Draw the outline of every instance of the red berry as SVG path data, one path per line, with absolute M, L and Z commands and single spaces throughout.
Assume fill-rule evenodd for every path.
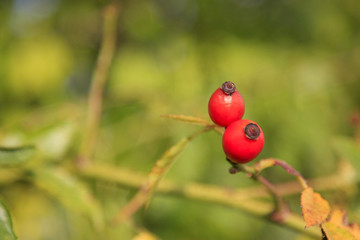
M 224 133 L 222 141 L 223 147 L 225 154 L 232 162 L 239 163 L 246 163 L 252 160 L 258 156 L 262 150 L 264 145 L 264 135 L 261 129 L 258 124 L 250 120 L 243 119 L 232 122 L 226 129 Z
M 235 83 L 230 82 L 225 82 L 222 87 L 216 90 L 212 95 L 209 101 L 208 110 L 210 117 L 215 124 L 225 127 L 229 125 L 232 122 L 241 119 L 244 114 L 245 107 L 243 99 L 241 95 L 236 89 Z

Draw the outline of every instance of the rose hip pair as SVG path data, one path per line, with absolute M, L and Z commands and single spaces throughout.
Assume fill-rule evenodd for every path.
M 243 99 L 240 93 L 238 92 L 234 83 L 228 81 L 223 83 L 221 88 L 217 89 L 212 95 L 209 101 L 208 110 L 210 117 L 215 124 L 222 126 L 226 128 L 222 140 L 223 149 L 228 159 L 235 163 L 246 163 L 252 160 L 258 156 L 262 150 L 264 143 L 264 135 L 259 125 L 251 120 L 242 119 L 245 108 Z

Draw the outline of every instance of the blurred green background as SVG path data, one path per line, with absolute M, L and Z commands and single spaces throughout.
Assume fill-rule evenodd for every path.
M 284 160 L 293 166 L 307 178 L 329 175 L 337 170 L 339 160 L 345 158 L 359 169 L 358 149 L 353 149 L 360 104 L 360 2 L 356 0 L 317 2 L 306 2 L 298 0 L 147 0 L 130 1 L 124 0 L 121 4 L 116 52 L 104 98 L 104 105 L 99 144 L 95 151 L 95 161 L 109 163 L 147 173 L 163 152 L 181 138 L 195 131 L 198 127 L 161 118 L 161 114 L 185 114 L 209 119 L 207 112 L 207 103 L 211 93 L 225 81 L 233 81 L 244 98 L 246 106 L 245 117 L 261 124 L 267 142 L 259 158 L 275 157 Z M 1 0 L 0 5 L 0 142 L 2 146 L 15 146 L 34 143 L 38 148 L 37 165 L 69 165 L 76 156 L 83 130 L 87 95 L 101 40 L 101 10 L 108 1 L 34 0 Z M 149 209 L 136 215 L 136 221 L 161 238 L 173 240 L 305 239 L 302 235 L 234 210 L 210 204 L 203 204 L 180 198 L 156 195 Z M 0 183 L 0 197 L 8 206 L 13 218 L 15 230 L 20 239 L 99 239 L 85 217 L 64 207 L 53 197 L 25 180 Z M 258 185 L 242 175 L 229 175 L 221 146 L 221 137 L 213 132 L 202 135 L 193 141 L 165 177 L 182 184 L 194 181 L 236 188 Z M 80 179 L 90 185 L 108 220 L 135 192 L 112 184 Z M 346 206 L 353 220 L 360 219 L 359 194 L 356 186 L 349 191 L 333 191 L 327 197 L 331 203 L 338 203 Z M 136 232 L 128 226 L 108 229 L 104 239 L 132 239 Z M 280 170 L 274 169 L 265 173 L 274 183 L 293 179 Z M 288 199 L 293 205 L 293 210 L 300 212 L 299 196 Z

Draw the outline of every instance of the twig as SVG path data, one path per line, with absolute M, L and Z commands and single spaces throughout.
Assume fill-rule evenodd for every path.
M 114 224 L 118 224 L 123 222 L 129 219 L 138 209 L 144 205 L 148 205 L 151 196 L 158 184 L 161 180 L 165 173 L 168 171 L 178 155 L 185 149 L 189 142 L 200 134 L 210 130 L 209 126 L 204 128 L 185 138 L 184 138 L 167 150 L 159 160 L 158 159 L 148 175 L 147 179 L 143 182 L 137 194 L 120 210 L 116 216 L 113 221 Z
M 268 179 L 260 175 L 255 175 L 254 178 L 258 181 L 264 186 L 265 186 L 273 197 L 275 202 L 275 208 L 273 212 L 272 212 L 270 216 L 273 221 L 280 222 L 284 221 L 289 215 L 290 214 L 290 210 L 283 197 L 279 192 L 275 185 L 271 183 Z
M 116 43 L 116 30 L 119 11 L 119 7 L 116 3 L 111 3 L 104 8 L 103 13 L 103 31 L 102 42 L 99 55 L 97 61 L 96 66 L 93 73 L 88 101 L 88 106 L 86 126 L 84 137 L 80 151 L 80 163 L 84 164 L 88 163 L 89 159 L 93 153 L 94 148 L 96 144 L 99 128 L 102 110 L 103 94 L 112 60 L 114 55 Z
M 290 212 L 290 211 L 286 203 L 276 187 L 266 178 L 265 177 L 260 175 L 260 171 L 258 171 L 256 167 L 252 167 L 247 165 L 237 164 L 231 161 L 230 159 L 226 158 L 226 159 L 232 166 L 229 171 L 232 174 L 239 172 L 243 172 L 247 174 L 248 176 L 256 181 L 260 182 L 268 191 L 273 197 L 275 204 L 275 208 L 273 212 L 271 213 L 270 217 L 273 221 L 282 222 L 289 216 Z
M 285 162 L 277 159 L 269 158 L 267 159 L 263 159 L 256 163 L 254 166 L 255 169 L 257 174 L 260 174 L 264 169 L 275 166 L 279 166 L 281 167 L 290 174 L 296 177 L 303 189 L 305 189 L 309 186 L 308 185 L 306 181 L 301 174 L 297 171 L 291 166 Z
M 201 125 L 208 127 L 209 127 L 220 135 L 223 135 L 224 133 L 224 128 L 220 126 L 213 124 L 210 122 L 204 119 L 196 117 L 184 115 L 168 114 L 166 115 L 162 115 L 162 117 L 175 120 L 184 122 L 192 124 Z

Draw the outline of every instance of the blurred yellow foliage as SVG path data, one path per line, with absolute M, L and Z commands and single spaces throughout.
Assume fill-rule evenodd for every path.
M 70 48 L 59 37 L 51 36 L 43 36 L 36 38 L 23 39 L 12 45 L 8 62 L 8 74 L 7 83 L 14 95 L 18 96 L 27 95 L 32 95 L 39 96 L 43 94 L 47 96 L 47 92 L 52 92 L 61 86 L 67 76 L 72 65 L 73 59 Z

